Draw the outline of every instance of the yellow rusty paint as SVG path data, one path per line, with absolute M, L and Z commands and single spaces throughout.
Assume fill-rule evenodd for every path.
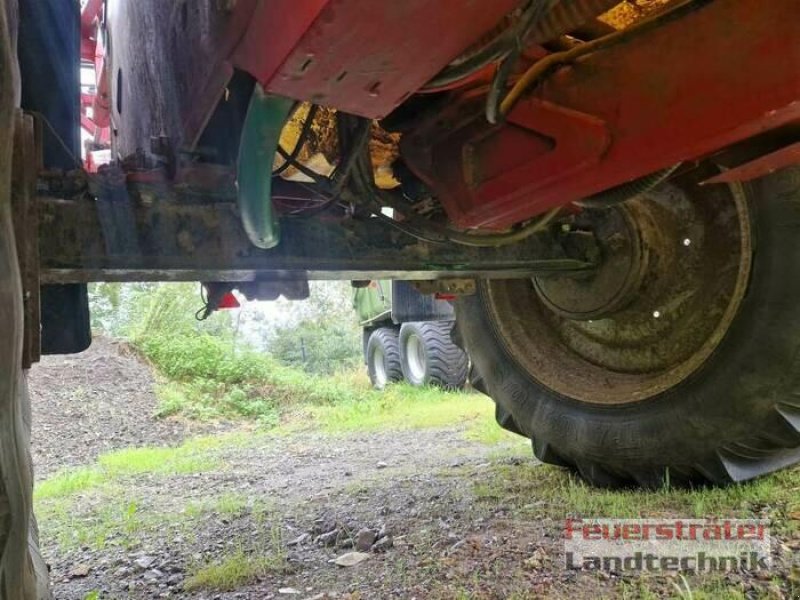
M 600 20 L 618 29 L 622 29 L 629 26 L 663 8 L 667 5 L 674 2 L 674 0 L 636 0 L 622 2 L 612 9 L 600 17 Z
M 324 168 L 324 165 L 335 165 L 338 161 L 338 143 L 334 110 L 321 107 L 318 111 L 307 140 L 298 157 L 302 164 L 325 175 L 329 174 L 329 169 Z M 392 175 L 391 165 L 399 154 L 399 134 L 389 134 L 374 124 L 370 142 L 370 151 L 373 161 L 376 184 L 382 189 L 390 189 L 400 185 Z M 286 124 L 281 134 L 280 143 L 288 153 L 295 147 L 309 110 L 310 104 L 304 103 L 296 111 Z M 298 178 L 298 171 L 291 167 L 284 171 L 283 176 L 288 179 Z M 284 160 L 276 153 L 272 169 L 279 168 Z
M 316 161 L 320 162 L 319 155 L 323 156 L 329 164 L 335 164 L 337 159 L 338 145 L 335 123 L 335 110 L 320 107 L 307 140 L 298 157 L 299 161 L 303 164 L 310 162 L 313 157 L 317 157 Z M 303 103 L 294 113 L 284 127 L 280 139 L 281 145 L 287 152 L 291 152 L 298 140 L 310 107 L 310 103 Z M 275 156 L 273 168 L 279 167 L 283 162 L 280 156 Z M 297 173 L 295 169 L 290 167 L 284 173 L 288 178 Z

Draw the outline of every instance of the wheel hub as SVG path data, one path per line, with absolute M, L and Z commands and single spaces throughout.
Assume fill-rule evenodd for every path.
M 534 287 L 541 301 L 554 313 L 571 320 L 587 320 L 604 318 L 625 307 L 638 293 L 647 264 L 647 255 L 643 251 L 641 238 L 630 211 L 623 205 L 611 209 L 598 211 L 585 211 L 576 217 L 571 228 L 579 230 L 590 228 L 594 235 L 601 253 L 601 260 L 597 269 L 590 275 L 582 278 L 550 277 L 538 277 L 533 279 Z
M 573 227 L 590 229 L 597 237 L 602 259 L 597 272 L 582 279 L 558 277 L 486 282 L 484 291 L 494 316 L 496 330 L 512 356 L 538 381 L 566 397 L 597 404 L 624 404 L 648 398 L 669 389 L 687 377 L 708 359 L 727 331 L 744 296 L 749 276 L 752 248 L 747 204 L 740 188 L 721 186 L 700 187 L 688 176 L 678 184 L 670 184 L 608 211 L 588 210 L 575 217 Z

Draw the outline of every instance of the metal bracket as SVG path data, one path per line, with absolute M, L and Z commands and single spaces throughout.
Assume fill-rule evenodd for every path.
M 438 294 L 452 296 L 474 295 L 476 291 L 476 281 L 473 279 L 443 279 L 439 280 L 416 281 L 411 283 L 421 294 L 430 295 Z
M 789 166 L 800 164 L 800 143 L 794 143 L 735 167 L 729 169 L 720 174 L 703 181 L 700 185 L 750 181 L 762 177 Z
M 41 347 L 40 336 L 40 296 L 39 263 L 38 212 L 36 204 L 36 194 L 37 176 L 41 163 L 41 147 L 37 148 L 34 117 L 17 110 L 15 121 L 11 191 L 12 209 L 18 258 L 22 282 L 24 309 L 23 368 L 26 369 L 39 360 Z

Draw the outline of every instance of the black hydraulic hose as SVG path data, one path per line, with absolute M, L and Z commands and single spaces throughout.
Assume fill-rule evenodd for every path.
M 450 243 L 472 247 L 498 247 L 516 243 L 544 230 L 561 211 L 561 207 L 557 207 L 532 221 L 512 231 L 503 233 L 470 233 L 454 230 L 444 226 L 426 221 L 413 214 L 409 214 L 387 194 L 374 186 L 371 161 L 368 153 L 362 151 L 356 161 L 352 176 L 353 190 L 364 203 L 364 207 L 377 219 L 412 237 L 431 243 L 440 244 Z M 400 221 L 384 215 L 381 210 L 384 205 L 404 213 L 405 220 Z
M 669 179 L 680 165 L 680 163 L 673 166 L 639 178 L 576 202 L 574 203 L 583 208 L 601 209 L 612 207 L 619 204 L 651 191 Z
M 569 50 L 551 54 L 533 64 L 516 82 L 500 104 L 498 113 L 502 115 L 508 114 L 515 104 L 523 94 L 536 86 L 554 69 L 562 65 L 569 64 L 586 55 L 611 48 L 617 45 L 622 44 L 673 21 L 678 20 L 709 4 L 715 0 L 686 0 L 680 4 L 637 23 L 625 29 L 617 31 L 604 37 L 579 45 Z
M 555 39 L 564 34 L 576 29 L 586 22 L 602 14 L 617 4 L 621 0 L 559 0 L 534 24 L 523 41 L 523 45 L 540 44 Z M 433 89 L 449 85 L 467 77 L 483 68 L 489 64 L 505 57 L 512 51 L 517 33 L 516 26 L 512 25 L 479 50 L 466 58 L 448 66 L 426 85 L 424 89 Z M 529 11 L 543 4 L 542 0 L 534 0 Z
M 307 218 L 324 212 L 340 202 L 342 191 L 354 175 L 359 157 L 364 151 L 368 151 L 368 146 L 371 123 L 368 119 L 361 119 L 348 115 L 340 114 L 338 121 L 339 133 L 339 140 L 342 147 L 343 158 L 335 170 L 332 176 L 335 180 L 326 179 L 327 186 L 325 187 L 328 197 L 326 201 L 314 207 L 303 210 L 297 215 Z
M 501 97 L 505 90 L 512 71 L 522 54 L 526 46 L 526 40 L 530 32 L 561 0 L 535 0 L 520 22 L 513 38 L 510 50 L 501 63 L 494 78 L 487 98 L 486 109 L 486 116 L 488 121 L 493 124 L 497 122 Z
M 319 109 L 318 105 L 311 105 L 306 116 L 297 141 L 291 152 L 287 153 L 281 147 L 279 150 L 284 161 L 277 169 L 273 171 L 273 176 L 280 175 L 291 166 L 295 166 L 295 163 L 309 135 L 311 128 L 313 122 Z

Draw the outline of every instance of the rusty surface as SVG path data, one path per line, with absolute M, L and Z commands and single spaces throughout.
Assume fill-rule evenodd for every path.
M 298 157 L 299 162 L 306 164 L 314 155 L 321 154 L 331 165 L 336 163 L 339 153 L 335 111 L 321 107 L 318 110 L 303 148 Z M 309 112 L 310 104 L 304 102 L 292 115 L 285 125 L 280 138 L 280 142 L 283 148 L 290 152 L 297 143 L 302 129 Z M 279 166 L 284 161 L 277 155 L 274 167 Z M 292 167 L 287 167 L 287 176 L 297 171 Z
M 297 159 L 303 165 L 324 175 L 329 175 L 331 170 L 341 160 L 336 123 L 336 111 L 319 106 L 308 135 Z M 392 165 L 399 155 L 400 135 L 387 132 L 373 122 L 369 144 L 373 164 L 375 184 L 384 189 L 392 189 L 399 185 L 393 174 Z M 280 140 L 282 147 L 290 153 L 297 143 L 309 112 L 310 105 L 305 103 L 296 110 L 283 129 Z M 308 181 L 295 167 L 289 166 L 280 174 L 283 178 L 296 181 Z M 280 155 L 276 155 L 273 165 L 274 168 L 282 167 L 284 160 Z
M 643 251 L 642 241 L 636 223 L 636 217 L 624 204 L 612 209 L 584 211 L 573 217 L 569 226 L 576 231 L 592 232 L 597 240 L 602 253 L 598 268 L 590 275 L 580 278 L 543 277 L 533 279 L 534 288 L 539 298 L 548 309 L 566 319 L 575 320 L 597 320 L 614 314 L 635 300 L 640 293 L 644 275 L 648 267 L 647 253 Z
M 182 0 L 171 2 L 156 0 L 109 0 L 107 7 L 108 32 L 112 51 L 106 59 L 109 76 L 109 84 L 114 98 L 111 115 L 114 152 L 124 157 L 149 146 L 151 136 L 160 135 L 167 137 L 173 150 L 194 147 L 217 104 L 222 97 L 233 71 L 227 59 L 249 24 L 259 0 L 238 0 L 233 5 L 215 0 Z
M 212 176 L 175 186 L 153 178 L 132 181 L 111 170 L 91 181 L 94 196 L 77 192 L 39 200 L 41 215 L 41 277 L 44 284 L 95 281 L 249 281 L 259 279 L 358 279 L 389 278 L 425 280 L 452 277 L 528 277 L 537 273 L 584 271 L 593 268 L 586 247 L 574 248 L 565 242 L 570 237 L 543 231 L 516 245 L 497 248 L 476 248 L 423 242 L 409 236 L 379 220 L 349 218 L 342 212 L 331 211 L 322 219 L 285 218 L 281 220 L 282 243 L 272 250 L 259 250 L 247 241 L 235 204 L 235 188 L 231 185 L 226 192 L 203 190 L 198 181 L 220 181 L 216 169 Z M 289 195 L 300 194 L 303 190 L 283 181 L 276 193 Z M 53 181 L 50 188 L 68 191 L 72 182 Z
M 800 143 L 795 143 L 755 159 L 716 175 L 701 183 L 700 185 L 750 181 L 775 172 L 781 169 L 800 164 Z
M 624 1 L 619 3 L 601 16 L 600 20 L 605 23 L 612 26 L 617 29 L 623 29 L 668 7 L 672 4 L 675 4 L 676 0 L 635 0 L 630 2 Z
M 472 115 L 462 98 L 410 131 L 402 143 L 405 162 L 433 188 L 451 220 L 462 228 L 511 226 L 546 211 L 685 161 L 701 158 L 740 141 L 800 121 L 800 46 L 786 41 L 800 39 L 800 5 L 794 0 L 775 0 L 767 4 L 757 0 L 716 0 L 655 30 L 608 49 L 595 52 L 554 73 L 510 112 L 505 128 L 486 125 L 481 102 L 477 102 Z M 611 143 L 598 161 L 576 160 L 547 165 L 566 144 L 580 144 L 588 132 L 553 132 L 551 121 L 536 114 L 543 102 L 589 116 L 607 128 Z M 552 138 L 552 152 L 534 151 L 528 146 L 536 133 Z M 479 142 L 488 152 L 472 152 Z M 504 162 L 503 169 L 486 168 Z M 476 185 L 475 172 L 481 175 L 480 185 Z
M 438 296 L 450 296 L 454 297 L 475 294 L 477 287 L 475 279 L 447 279 L 427 281 L 417 281 L 413 282 L 414 288 L 420 293 L 424 295 L 436 295 L 438 299 L 445 299 Z

